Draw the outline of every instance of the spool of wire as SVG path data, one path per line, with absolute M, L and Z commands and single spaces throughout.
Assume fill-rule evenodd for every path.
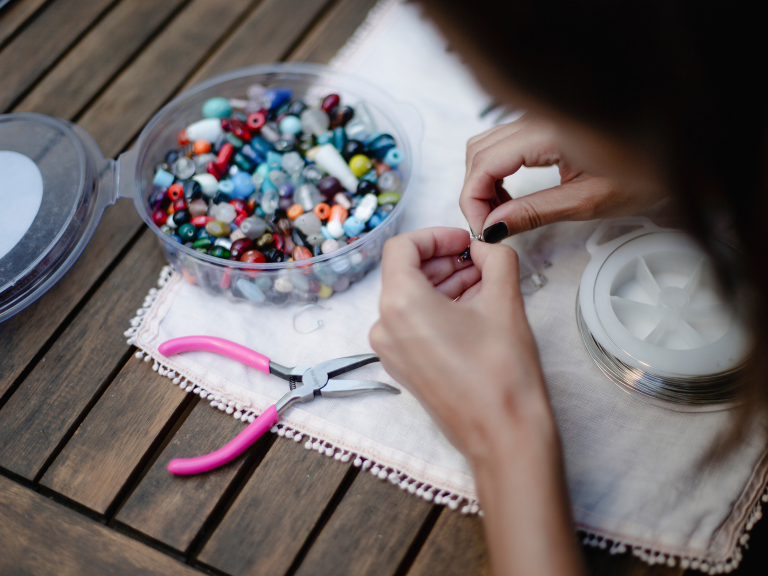
M 738 397 L 746 357 L 750 347 L 746 331 L 730 307 L 721 301 L 711 263 L 697 244 L 681 232 L 658 228 L 645 218 L 625 218 L 612 221 L 604 221 L 588 241 L 587 248 L 592 258 L 583 275 L 576 303 L 576 319 L 584 346 L 601 371 L 624 390 L 647 402 L 678 411 L 713 411 L 731 407 Z M 602 244 L 597 243 L 612 227 L 636 226 L 633 231 Z

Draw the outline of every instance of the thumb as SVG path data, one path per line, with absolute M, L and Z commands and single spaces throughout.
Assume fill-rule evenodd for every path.
M 555 222 L 567 220 L 588 220 L 597 217 L 604 207 L 614 203 L 607 200 L 615 190 L 615 184 L 611 179 L 588 176 L 581 180 L 568 182 L 552 188 L 547 189 L 504 203 L 493 210 L 486 218 L 484 224 L 483 237 L 486 242 L 496 243 L 509 236 Z
M 482 286 L 480 294 L 483 301 L 487 298 L 489 302 L 496 302 L 521 297 L 519 277 L 519 269 L 518 256 L 514 249 L 504 244 L 489 244 L 484 242 L 474 241 L 470 245 L 472 260 L 476 267 L 480 270 Z

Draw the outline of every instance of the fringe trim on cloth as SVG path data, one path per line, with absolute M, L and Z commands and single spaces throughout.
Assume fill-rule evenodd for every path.
M 311 435 L 300 429 L 279 422 L 270 429 L 275 434 L 298 443 L 303 441 L 306 448 L 345 463 L 349 463 L 371 473 L 382 481 L 386 480 L 402 489 L 429 502 L 468 514 L 484 515 L 478 501 L 437 487 L 412 477 L 397 469 L 379 463 L 367 455 L 339 447 L 325 439 Z M 762 517 L 762 503 L 768 503 L 768 485 L 759 497 L 741 527 L 738 543 L 731 557 L 723 561 L 718 561 L 711 558 L 684 556 L 607 537 L 593 531 L 578 529 L 579 533 L 584 535 L 583 544 L 605 550 L 612 554 L 621 554 L 631 550 L 633 555 L 650 565 L 662 565 L 697 570 L 710 575 L 728 573 L 737 568 L 743 557 L 743 550 L 748 548 L 749 532 Z M 195 394 L 218 409 L 245 423 L 253 422 L 258 416 L 257 412 L 235 401 L 207 389 L 196 379 L 180 375 L 163 363 L 163 358 L 139 347 L 134 357 L 148 363 L 153 360 L 153 370 L 187 392 Z M 130 321 L 130 328 L 124 332 L 128 345 L 136 345 L 135 337 L 144 319 L 160 293 L 157 288 L 151 288 L 142 305 Z M 171 266 L 165 266 L 160 273 L 158 285 L 162 290 L 175 275 Z
M 464 514 L 482 514 L 478 501 L 434 486 L 414 478 L 397 469 L 377 462 L 367 455 L 335 446 L 332 442 L 309 434 L 305 431 L 278 422 L 270 431 L 280 436 L 298 442 L 304 441 L 305 448 L 346 463 L 351 461 L 353 465 L 369 472 L 381 480 L 386 480 L 402 489 L 435 504 L 444 505 L 453 510 L 459 510 Z M 137 346 L 135 357 L 148 363 L 153 360 L 152 370 L 167 378 L 175 385 L 188 392 L 198 395 L 201 399 L 209 402 L 211 406 L 224 412 L 245 423 L 252 423 L 260 415 L 256 411 L 224 396 L 209 390 L 198 380 L 177 373 L 164 363 L 164 357 L 143 349 L 135 343 L 135 337 L 144 319 L 160 293 L 157 288 L 151 288 L 135 317 L 130 322 L 130 328 L 124 332 L 128 344 Z M 163 289 L 173 277 L 175 273 L 169 265 L 162 269 L 157 285 Z

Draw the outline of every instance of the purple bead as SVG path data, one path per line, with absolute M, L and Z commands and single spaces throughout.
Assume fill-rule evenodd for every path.
M 283 198 L 288 197 L 292 195 L 294 191 L 294 186 L 289 183 L 281 185 L 278 189 L 278 194 Z
M 332 176 L 326 176 L 319 181 L 317 185 L 318 189 L 326 200 L 330 200 L 338 193 L 344 191 L 344 188 L 338 179 Z

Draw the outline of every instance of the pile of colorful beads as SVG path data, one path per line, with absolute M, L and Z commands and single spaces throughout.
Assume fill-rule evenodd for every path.
M 202 119 L 187 126 L 178 136 L 179 149 L 168 151 L 164 162 L 155 168 L 154 188 L 148 200 L 153 222 L 175 240 L 198 251 L 221 259 L 252 263 L 270 263 L 301 260 L 329 253 L 357 240 L 384 221 L 401 198 L 401 179 L 397 169 L 404 157 L 392 135 L 377 131 L 369 110 L 362 101 L 353 107 L 342 104 L 337 94 L 329 94 L 313 107 L 294 97 L 290 89 L 251 86 L 245 99 L 210 98 L 202 106 Z

